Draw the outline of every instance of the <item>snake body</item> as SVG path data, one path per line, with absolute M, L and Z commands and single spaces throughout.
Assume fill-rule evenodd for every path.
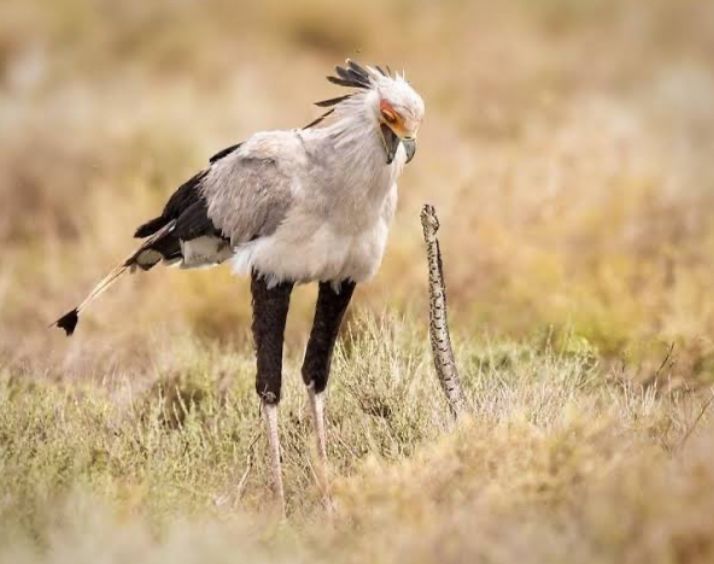
M 447 313 L 446 292 L 444 280 L 442 259 L 438 239 L 436 234 L 439 228 L 439 223 L 434 206 L 425 203 L 421 213 L 421 220 L 427 253 L 430 304 L 429 313 L 429 332 L 435 368 L 441 386 L 446 396 L 453 416 L 457 417 L 464 411 L 465 401 L 452 348 L 448 324 Z

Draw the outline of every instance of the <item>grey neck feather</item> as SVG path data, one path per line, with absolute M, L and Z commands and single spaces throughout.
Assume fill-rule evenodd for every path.
M 379 121 L 376 114 L 377 96 L 376 91 L 370 90 L 355 95 L 345 100 L 336 106 L 334 115 L 327 126 L 305 131 L 306 139 L 315 143 L 320 147 L 316 154 L 329 155 L 330 163 L 329 169 L 334 171 L 336 184 L 343 186 L 361 185 L 361 190 L 386 194 L 404 165 L 405 155 L 402 148 L 398 151 L 397 156 L 391 164 L 386 164 L 386 153 L 379 129 Z

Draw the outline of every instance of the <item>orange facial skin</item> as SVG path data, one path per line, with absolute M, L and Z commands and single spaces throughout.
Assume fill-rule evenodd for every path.
M 405 118 L 394 109 L 390 103 L 385 100 L 380 100 L 380 113 L 382 122 L 386 124 L 399 138 L 414 138 L 416 135 L 416 131 L 414 128 L 410 128 Z

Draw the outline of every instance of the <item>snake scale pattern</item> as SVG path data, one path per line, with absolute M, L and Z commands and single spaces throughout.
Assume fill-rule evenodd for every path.
M 465 400 L 452 348 L 447 317 L 446 289 L 444 281 L 442 259 L 438 239 L 436 235 L 439 228 L 439 223 L 434 206 L 425 203 L 421 213 L 421 220 L 427 253 L 430 304 L 429 317 L 429 333 L 436 372 L 441 386 L 447 398 L 452 415 L 456 418 L 464 412 Z

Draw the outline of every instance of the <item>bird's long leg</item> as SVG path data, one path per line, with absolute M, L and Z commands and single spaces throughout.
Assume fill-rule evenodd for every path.
M 285 326 L 293 282 L 284 282 L 271 287 L 261 275 L 254 270 L 251 281 L 251 289 L 253 305 L 253 321 L 252 328 L 256 351 L 257 367 L 256 390 L 261 399 L 268 437 L 273 487 L 275 495 L 280 505 L 281 514 L 285 516 L 285 501 L 281 470 L 280 445 L 278 429 L 278 406 L 281 390 L 283 343 Z
M 307 386 L 315 432 L 320 469 L 319 473 L 323 489 L 327 493 L 327 465 L 326 438 L 324 416 L 324 392 L 328 381 L 333 350 L 342 320 L 355 288 L 355 282 L 345 280 L 337 287 L 325 282 L 320 283 L 313 325 L 307 347 L 302 369 L 303 380 Z
M 285 502 L 284 489 L 282 477 L 280 444 L 278 428 L 278 409 L 277 404 L 273 404 L 262 401 L 262 408 L 266 426 L 269 446 L 271 475 L 274 494 L 279 502 L 281 515 L 285 518 Z
M 317 453 L 322 466 L 321 471 L 324 475 L 325 468 L 324 468 L 327 456 L 326 451 L 326 435 L 324 421 L 324 393 L 316 393 L 314 387 L 314 383 L 310 383 L 307 387 L 311 413 L 316 439 Z

